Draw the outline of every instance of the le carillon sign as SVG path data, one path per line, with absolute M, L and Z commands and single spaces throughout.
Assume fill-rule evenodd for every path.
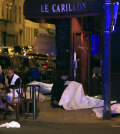
M 62 15 L 65 14 L 77 14 L 81 13 L 92 12 L 103 11 L 104 0 L 25 0 L 24 7 L 24 15 L 50 15 L 59 14 L 57 15 L 62 14 Z
M 95 13 L 104 12 L 104 8 L 103 7 L 105 0 L 25 0 L 24 5 L 24 14 L 25 16 L 30 15 L 30 16 L 37 15 L 44 15 L 42 16 L 47 15 L 45 16 L 50 15 L 65 15 L 80 14 L 91 13 Z M 110 1 L 112 2 L 116 2 L 116 0 L 112 0 Z M 119 2 L 120 0 L 117 0 Z
M 42 13 L 46 12 L 50 12 L 55 13 L 55 12 L 59 13 L 68 12 L 76 12 L 85 11 L 87 6 L 87 3 L 85 2 L 76 2 L 78 3 L 73 3 L 59 4 L 51 4 L 53 5 L 47 4 L 41 4 L 40 8 L 40 12 Z

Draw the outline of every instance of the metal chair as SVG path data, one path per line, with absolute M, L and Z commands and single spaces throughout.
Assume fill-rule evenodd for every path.
M 27 118 L 29 116 L 30 110 L 30 105 L 31 103 L 33 107 L 34 104 L 34 106 L 36 113 L 35 113 L 38 118 L 38 112 L 40 112 L 38 108 L 37 107 L 37 102 L 39 102 L 39 99 L 40 87 L 39 85 L 34 85 L 34 87 L 33 89 L 33 85 L 26 85 L 25 91 L 26 90 L 24 93 L 26 93 L 23 95 L 25 99 L 24 100 L 25 105 L 26 103 L 27 109 Z M 36 97 L 37 98 L 33 98 L 33 93 L 34 91 L 36 94 L 36 86 L 38 89 L 38 95 L 37 93 Z M 33 105 L 34 100 L 33 99 L 35 99 L 35 105 L 34 103 Z M 32 106 L 32 113 L 34 109 L 33 108 Z M 28 92 L 29 94 L 28 96 L 27 94 Z
M 30 81 L 35 80 L 41 81 L 42 83 L 42 76 L 40 76 L 39 69 L 37 68 L 31 68 L 30 71 Z

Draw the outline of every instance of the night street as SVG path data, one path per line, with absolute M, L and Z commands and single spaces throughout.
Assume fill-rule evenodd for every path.
M 0 134 L 67 134 L 120 134 L 120 4 L 120 0 L 56 0 L 0 0 L 0 130 Z M 2 124 L 11 123 L 6 125 L 12 125 L 17 122 L 18 128 L 9 128 L 1 126 Z
M 120 130 L 120 124 L 103 124 L 95 123 L 97 124 L 87 123 L 82 123 L 78 124 L 77 122 L 77 124 L 73 123 L 75 124 L 69 123 L 64 124 L 58 123 L 50 123 L 36 122 L 20 121 L 18 122 L 21 124 L 21 128 L 0 128 L 0 134 L 11 134 L 13 133 L 22 134 L 20 133 L 25 134 L 27 133 L 32 134 L 34 133 L 39 134 L 37 133 L 46 134 L 57 134 L 55 133 L 60 134 L 62 133 L 67 134 L 74 134 L 72 133 L 79 134 L 77 133 L 86 134 L 97 134 L 95 133 L 99 134 L 103 133 L 104 134 L 114 134 L 112 133 L 118 134 Z M 0 121 L 1 123 L 5 123 L 5 121 Z

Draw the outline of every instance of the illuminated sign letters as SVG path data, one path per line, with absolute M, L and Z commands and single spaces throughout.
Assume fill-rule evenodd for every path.
M 47 13 L 48 12 L 54 12 L 52 13 L 59 12 L 57 13 L 66 12 L 77 12 L 81 11 L 86 10 L 87 7 L 86 2 L 80 2 L 76 3 L 72 3 L 60 4 L 52 4 L 51 6 L 48 4 L 41 5 L 41 12 Z

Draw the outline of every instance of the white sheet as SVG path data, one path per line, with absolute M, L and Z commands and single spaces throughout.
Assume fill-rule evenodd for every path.
M 120 113 L 120 104 L 113 104 L 111 107 L 111 114 L 115 114 Z M 95 113 L 97 117 L 102 118 L 103 116 L 103 107 L 99 107 L 101 108 L 93 108 L 93 110 Z
M 64 109 L 69 110 L 79 109 L 83 109 L 97 107 L 103 106 L 104 103 L 103 100 L 98 99 L 91 97 L 85 95 L 84 92 L 82 84 L 79 83 L 74 81 L 71 81 L 64 91 L 61 98 L 59 102 L 59 105 L 64 107 Z
M 43 102 L 45 100 L 45 96 L 42 94 L 45 94 L 50 93 L 52 88 L 53 84 L 49 84 L 36 81 L 33 81 L 27 84 L 28 85 L 39 85 L 40 87 L 41 94 L 40 92 L 39 95 L 39 102 Z M 29 91 L 30 93 L 30 89 L 28 86 L 26 96 L 28 98 L 30 98 L 30 95 Z M 38 87 L 36 87 L 36 96 L 38 96 Z
M 42 102 L 45 101 L 45 96 L 40 93 L 39 94 L 39 98 L 38 102 Z M 26 92 L 26 97 L 28 100 L 30 97 L 30 93 L 28 92 Z M 38 92 L 36 90 L 36 98 L 38 96 Z M 25 94 L 23 94 L 23 98 L 25 95 Z M 32 94 L 31 95 L 32 97 Z
M 33 81 L 27 84 L 28 85 L 39 85 L 41 90 L 41 94 L 44 94 L 51 93 L 52 88 L 53 84 L 49 84 L 36 81 Z M 38 90 L 37 87 L 36 90 Z

